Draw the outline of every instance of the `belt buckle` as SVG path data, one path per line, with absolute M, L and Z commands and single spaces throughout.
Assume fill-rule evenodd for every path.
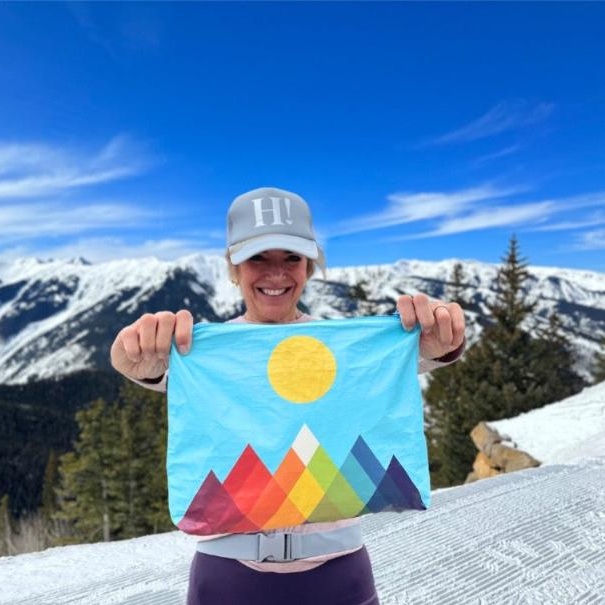
M 292 535 L 288 533 L 276 533 L 270 534 L 258 533 L 258 555 L 257 562 L 267 561 L 272 562 L 289 562 L 295 560 L 292 556 Z

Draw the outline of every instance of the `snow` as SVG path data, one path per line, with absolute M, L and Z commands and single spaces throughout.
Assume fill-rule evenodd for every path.
M 150 594 L 160 589 L 169 581 L 178 586 L 187 582 L 186 572 L 183 566 L 195 550 L 195 539 L 180 532 L 173 532 L 164 534 L 114 542 L 51 548 L 43 552 L 0 558 L 0 605 L 34 603 L 125 603 L 130 596 L 141 592 L 141 583 Z M 110 588 L 118 580 L 120 584 L 117 601 L 112 599 Z M 182 596 L 184 592 L 182 586 L 176 590 Z
M 566 399 L 520 415 L 514 418 L 492 422 L 488 422 L 489 426 L 513 442 L 516 447 L 529 453 L 544 464 L 565 463 L 588 457 L 605 457 L 605 381 L 594 386 L 585 388 L 582 392 Z
M 58 303 L 55 313 L 31 322 L 11 337 L 0 335 L 0 383 L 24 383 L 34 376 L 56 375 L 57 368 L 48 356 L 53 346 L 64 346 L 64 338 L 55 338 L 67 324 L 79 331 L 81 325 L 88 326 L 103 309 L 118 302 L 118 313 L 134 312 L 180 271 L 192 275 L 188 285 L 194 296 L 201 286 L 208 287 L 207 302 L 219 317 L 230 317 L 240 306 L 240 292 L 229 280 L 224 256 L 195 254 L 172 261 L 161 261 L 156 258 L 128 259 L 92 264 L 79 259 L 71 261 L 46 261 L 30 258 L 0 263 L 0 289 L 4 290 L 0 304 L 0 324 L 16 325 L 27 316 L 25 306 L 30 305 L 37 291 Z M 469 260 L 449 259 L 438 262 L 401 260 L 391 264 L 329 268 L 325 280 L 312 279 L 303 296 L 303 302 L 312 315 L 324 318 L 340 317 L 354 312 L 348 310 L 347 289 L 363 280 L 369 298 L 373 300 L 373 313 L 392 313 L 392 301 L 402 292 L 412 293 L 424 290 L 432 296 L 441 296 L 457 261 L 463 264 L 466 297 L 473 300 L 476 306 L 468 315 L 467 339 L 470 345 L 480 337 L 481 323 L 474 320 L 480 308 L 487 314 L 487 305 L 494 301 L 494 286 L 498 265 Z M 601 336 L 605 335 L 603 316 L 605 309 L 605 274 L 578 270 L 530 266 L 527 297 L 537 302 L 536 312 L 528 321 L 527 328 L 545 327 L 548 315 L 554 310 L 559 311 L 564 327 L 578 355 L 577 369 L 589 378 L 591 362 Z M 74 348 L 64 367 L 74 369 L 92 364 L 82 359 L 80 350 Z M 39 344 L 43 337 L 49 337 L 51 345 L 42 349 Z M 57 298 L 53 293 L 58 286 L 61 293 Z
M 524 604 L 533 605 L 602 603 L 605 592 L 605 382 L 564 400 L 508 420 L 489 423 L 493 428 L 510 436 L 516 444 L 544 462 L 544 466 L 452 488 L 433 491 L 431 508 L 427 512 L 389 513 L 363 517 L 362 524 L 382 605 L 425 604 Z M 125 541 L 53 548 L 40 553 L 0 558 L 0 605 L 46 604 L 179 605 L 185 602 L 189 565 L 195 551 L 195 538 L 177 531 Z
M 425 604 L 466 605 L 470 603 L 547 605 L 554 604 L 601 603 L 605 588 L 605 457 L 566 465 L 553 465 L 505 475 L 433 493 L 433 503 L 427 512 L 388 513 L 363 517 L 362 524 L 382 605 Z M 195 539 L 176 531 L 127 541 L 55 548 L 39 553 L 0 558 L 0 605 L 79 605 L 182 605 L 185 599 L 189 566 L 194 552 Z
M 382 605 L 448 603 L 504 603 L 529 604 L 602 603 L 605 592 L 605 382 L 567 399 L 517 417 L 488 424 L 542 462 L 545 466 L 433 493 L 432 508 L 421 513 L 371 515 L 362 520 Z M 55 548 L 39 553 L 0 558 L 0 605 L 48 604 L 169 605 L 183 604 L 195 539 L 176 531 L 127 541 Z M 92 265 L 30 259 L 0 265 L 0 284 L 56 278 L 68 283 L 75 279 L 79 288 L 66 309 L 46 320 L 28 325 L 15 340 L 1 343 L 0 365 L 7 364 L 17 341 L 40 341 L 77 314 L 89 311 L 121 291 L 134 292 L 124 304 L 133 306 L 165 281 L 166 275 L 177 267 L 192 269 L 217 288 L 212 304 L 219 311 L 235 307 L 240 295 L 228 281 L 223 257 L 192 256 L 173 263 L 149 259 Z M 393 265 L 328 270 L 328 279 L 351 285 L 366 278 L 371 297 L 380 298 L 392 285 L 397 272 L 404 273 L 410 290 L 429 279 L 448 280 L 456 259 L 435 263 L 405 260 Z M 561 269 L 530 267 L 545 305 L 564 298 L 594 309 L 605 308 L 605 275 Z M 305 298 L 312 314 L 322 317 L 339 317 L 325 281 L 312 280 Z M 489 288 L 498 267 L 464 260 L 469 290 L 480 285 L 489 301 Z M 74 336 L 69 347 L 57 352 L 52 365 L 86 359 Z M 43 375 L 45 361 L 41 357 L 29 370 Z M 12 311 L 9 303 L 0 307 L 0 316 Z M 596 346 L 587 338 L 581 339 L 584 347 Z

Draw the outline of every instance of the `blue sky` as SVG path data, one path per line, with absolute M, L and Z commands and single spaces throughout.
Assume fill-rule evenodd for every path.
M 25 256 L 64 258 L 82 256 L 93 261 L 154 255 L 168 259 L 199 251 L 223 253 L 225 209 L 238 193 L 270 184 L 297 192 L 308 200 L 330 266 L 391 262 L 401 258 L 436 260 L 453 257 L 498 262 L 514 232 L 530 264 L 605 270 L 605 3 L 401 3 L 397 2 L 43 3 L 0 3 L 0 261 Z

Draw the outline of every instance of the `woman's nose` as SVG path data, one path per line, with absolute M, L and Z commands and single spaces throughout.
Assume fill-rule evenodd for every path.
M 274 263 L 269 263 L 267 268 L 269 276 L 270 275 L 273 277 L 280 277 L 285 274 L 285 267 L 283 263 Z

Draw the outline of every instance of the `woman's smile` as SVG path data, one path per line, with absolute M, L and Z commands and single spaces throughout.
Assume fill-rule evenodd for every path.
M 275 289 L 265 288 L 259 287 L 258 290 L 263 294 L 268 296 L 275 297 L 282 295 L 291 289 L 290 287 L 285 288 Z

